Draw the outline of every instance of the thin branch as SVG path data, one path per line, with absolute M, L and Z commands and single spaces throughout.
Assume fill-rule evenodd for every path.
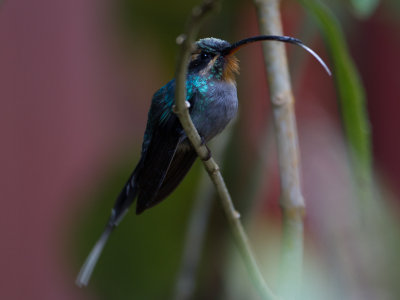
M 300 293 L 303 249 L 303 221 L 305 206 L 300 183 L 300 163 L 298 141 L 294 107 L 294 98 L 292 93 L 284 45 L 270 42 L 271 43 L 263 43 L 263 50 L 273 112 L 273 118 L 277 143 L 281 185 L 281 206 L 283 218 L 282 266 L 280 296 L 286 299 L 298 298 Z M 264 34 L 282 35 L 282 27 L 279 9 L 279 0 L 254 0 L 257 10 L 260 32 Z
M 181 35 L 177 40 L 178 44 L 181 44 L 181 50 L 178 59 L 175 77 L 176 81 L 175 102 L 175 112 L 179 118 L 185 132 L 200 158 L 202 158 L 205 167 L 215 186 L 228 220 L 236 243 L 251 277 L 259 292 L 264 299 L 277 299 L 266 284 L 259 269 L 253 254 L 247 237 L 240 221 L 240 215 L 235 209 L 228 191 L 218 166 L 212 157 L 207 159 L 209 152 L 206 146 L 202 144 L 201 139 L 191 119 L 185 103 L 186 97 L 186 87 L 185 89 L 188 62 L 191 48 L 201 24 L 207 15 L 214 10 L 220 1 L 205 0 L 202 5 L 194 8 L 185 35 Z
M 180 269 L 177 277 L 173 300 L 187 300 L 192 298 L 196 285 L 196 280 L 197 272 L 202 250 L 203 251 L 206 232 L 212 205 L 213 196 L 215 195 L 215 191 L 206 173 L 202 173 L 200 183 L 197 189 L 197 194 L 191 213 L 188 225 L 187 225 L 184 249 L 182 256 Z
M 178 273 L 173 299 L 178 300 L 183 300 L 192 299 L 193 294 L 196 286 L 196 279 L 198 267 L 202 251 L 204 247 L 205 238 L 210 214 L 212 207 L 212 201 L 215 195 L 215 190 L 212 183 L 209 179 L 208 173 L 202 173 L 199 186 L 197 188 L 197 193 L 187 228 L 184 247 L 179 274 Z M 229 141 L 232 137 L 232 127 L 230 127 L 221 134 L 219 138 L 212 143 L 214 156 L 218 160 L 224 156 L 222 155 L 226 152 Z

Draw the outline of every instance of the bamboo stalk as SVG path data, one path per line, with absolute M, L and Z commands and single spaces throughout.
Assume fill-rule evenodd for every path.
M 270 93 L 275 134 L 277 143 L 281 185 L 281 197 L 280 202 L 283 219 L 283 228 L 281 266 L 281 273 L 279 295 L 285 299 L 295 299 L 300 297 L 303 248 L 303 220 L 305 209 L 304 199 L 302 195 L 300 180 L 300 164 L 298 140 L 294 107 L 294 98 L 292 93 L 284 45 L 279 43 L 263 43 L 263 49 L 264 59 Z M 254 0 L 258 16 L 260 33 L 264 35 L 283 35 L 279 6 L 280 0 Z

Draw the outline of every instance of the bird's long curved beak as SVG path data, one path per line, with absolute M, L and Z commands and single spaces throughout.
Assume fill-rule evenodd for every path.
M 291 37 L 287 36 L 265 35 L 259 35 L 261 36 L 256 36 L 244 39 L 234 43 L 229 47 L 226 48 L 220 53 L 224 56 L 232 55 L 245 45 L 256 42 L 261 41 L 276 41 L 294 44 L 300 46 L 312 55 L 323 67 L 329 75 L 331 75 L 331 71 L 319 55 L 315 53 L 312 49 L 305 45 L 301 40 Z

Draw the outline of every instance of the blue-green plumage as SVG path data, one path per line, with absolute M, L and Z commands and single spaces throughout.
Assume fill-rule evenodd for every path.
M 119 222 L 124 213 L 137 195 L 138 200 L 136 210 L 137 215 L 164 199 L 179 183 L 190 168 L 196 157 L 194 150 L 189 143 L 177 117 L 173 112 L 175 89 L 175 81 L 173 79 L 154 94 L 149 112 L 142 148 L 141 158 L 137 166 L 116 202 L 109 224 L 114 225 Z M 236 86 L 233 73 L 238 71 L 237 61 L 235 57 L 220 53 L 231 46 L 228 42 L 214 38 L 200 39 L 196 44 L 188 68 L 188 73 L 186 82 L 187 100 L 190 104 L 190 115 L 201 137 L 206 142 L 222 131 L 232 118 L 237 114 L 237 101 Z
M 130 191 L 134 190 L 138 195 L 138 200 L 136 210 L 138 214 L 161 201 L 176 187 L 190 168 L 196 157 L 196 153 L 189 143 L 177 117 L 172 110 L 174 104 L 175 82 L 172 80 L 154 95 L 148 118 L 142 149 L 142 157 L 128 184 Z M 223 130 L 230 120 L 235 116 L 237 109 L 237 102 L 236 87 L 234 83 L 217 80 L 196 74 L 189 73 L 187 79 L 187 101 L 191 104 L 189 109 L 192 120 L 204 142 L 208 141 Z M 119 209 L 115 215 L 119 215 Z M 133 193 L 129 198 L 134 197 Z

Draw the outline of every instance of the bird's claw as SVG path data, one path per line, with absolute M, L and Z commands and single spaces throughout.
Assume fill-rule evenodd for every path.
M 207 153 L 206 157 L 203 157 L 202 160 L 204 161 L 208 161 L 211 157 L 212 156 L 211 153 L 210 148 L 209 150 L 208 146 L 206 146 L 208 152 Z
M 201 137 L 201 146 L 205 146 L 207 150 L 207 154 L 206 156 L 201 158 L 203 161 L 208 161 L 211 157 L 212 155 L 210 150 L 206 144 L 206 143 L 203 137 Z

